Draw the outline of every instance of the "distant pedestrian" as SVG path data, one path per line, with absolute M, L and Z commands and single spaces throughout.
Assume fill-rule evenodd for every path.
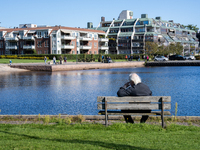
M 47 57 L 45 55 L 44 59 L 45 63 L 46 66 Z
M 131 55 L 131 62 L 133 59 L 133 55 Z
M 140 54 L 138 57 L 138 61 L 140 61 Z
M 104 62 L 104 55 L 102 55 L 102 62 Z
M 128 58 L 126 54 L 125 58 L 128 62 Z
M 13 61 L 9 60 L 10 65 L 13 63 L 11 62 Z
M 143 57 L 143 58 L 145 62 L 145 54 Z
M 147 61 L 149 61 L 149 56 L 147 54 Z
M 53 60 L 53 64 L 56 64 L 56 59 L 54 55 Z
M 65 55 L 64 60 L 65 64 L 67 61 L 67 57 Z
M 128 55 L 128 61 L 130 61 L 130 55 Z
M 61 64 L 62 64 L 62 60 L 63 60 L 62 56 L 59 57 L 60 63 Z

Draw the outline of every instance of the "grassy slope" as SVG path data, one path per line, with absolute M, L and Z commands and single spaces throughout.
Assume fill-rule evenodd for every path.
M 166 128 L 168 129 L 163 129 L 159 126 L 155 125 L 141 124 L 115 124 L 107 127 L 107 128 L 102 125 L 96 124 L 90 124 L 60 125 L 38 125 L 34 124 L 14 125 L 6 125 L 0 124 L 0 149 L 88 149 L 137 149 L 141 150 L 145 149 L 149 150 L 158 149 L 182 149 L 200 149 L 200 128 L 192 126 L 185 126 L 171 125 Z

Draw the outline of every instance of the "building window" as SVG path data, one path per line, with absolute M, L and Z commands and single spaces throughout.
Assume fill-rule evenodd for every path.
M 42 50 L 38 50 L 38 54 L 42 54 Z
M 90 54 L 92 54 L 92 51 L 90 51 Z
M 45 41 L 45 47 L 49 47 L 49 41 Z
M 52 34 L 52 38 L 56 38 L 56 34 Z
M 97 34 L 94 34 L 94 38 L 96 41 L 97 38 Z
M 73 49 L 72 54 L 75 54 L 75 51 Z
M 48 54 L 48 51 L 46 50 L 45 49 L 44 54 Z
M 95 41 L 94 45 L 95 49 L 97 47 L 97 43 Z
M 42 37 L 41 34 L 42 36 L 41 32 L 37 32 L 39 33 L 37 34 L 40 39 Z
M 3 41 L 0 41 L 0 48 L 3 48 Z
M 89 38 L 92 38 L 92 34 L 89 34 Z
M 42 47 L 42 42 L 40 41 L 37 42 L 37 47 Z
M 44 37 L 48 37 L 48 32 L 46 30 L 44 33 Z
M 94 54 L 97 54 L 96 50 L 95 52 L 94 50 Z
M 24 42 L 25 41 L 21 41 L 20 43 L 20 47 L 23 48 Z
M 93 47 L 92 46 L 92 42 L 89 42 L 89 46 Z
M 52 41 L 52 48 L 56 48 L 56 41 Z

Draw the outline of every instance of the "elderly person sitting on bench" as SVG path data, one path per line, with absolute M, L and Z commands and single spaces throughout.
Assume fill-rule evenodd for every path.
M 125 86 L 120 87 L 120 88 L 117 93 L 117 94 L 119 97 L 130 96 L 150 96 L 152 95 L 152 91 L 150 90 L 148 86 L 143 83 L 142 84 L 140 77 L 135 73 L 133 73 L 129 75 L 129 80 L 131 80 L 123 85 Z M 128 122 L 134 123 L 134 122 L 131 117 L 130 115 L 124 115 L 124 117 L 127 123 Z M 143 116 L 142 115 L 141 122 L 145 122 L 148 118 L 148 116 Z M 123 110 L 121 111 L 125 111 L 127 110 Z

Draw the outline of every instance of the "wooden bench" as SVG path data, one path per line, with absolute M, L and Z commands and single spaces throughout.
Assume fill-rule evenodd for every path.
M 170 115 L 172 114 L 168 111 L 164 111 L 166 110 L 170 110 L 171 108 L 171 97 L 169 96 L 146 96 L 124 97 L 104 96 L 100 96 L 98 97 L 97 98 L 97 106 L 99 110 L 100 110 L 98 114 L 103 115 L 105 115 L 105 125 L 107 126 L 108 115 L 133 115 L 146 116 L 159 115 L 161 116 L 162 124 L 163 129 L 164 127 L 164 115 Z

